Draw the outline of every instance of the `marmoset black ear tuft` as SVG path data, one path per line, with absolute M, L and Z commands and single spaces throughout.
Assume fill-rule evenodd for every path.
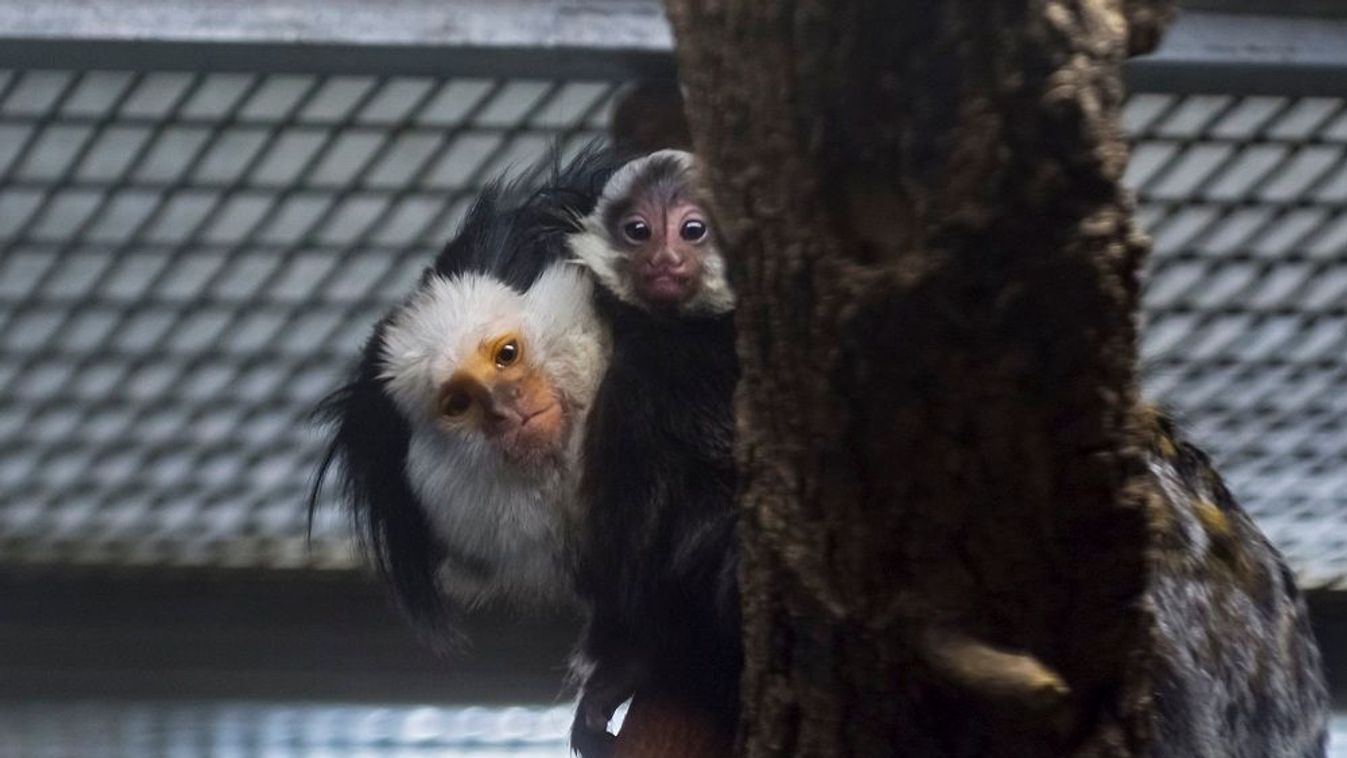
M 338 492 L 350 512 L 361 546 L 392 590 L 399 608 L 419 626 L 442 638 L 456 625 L 455 613 L 437 587 L 437 570 L 444 557 L 444 548 L 416 501 L 404 472 L 411 429 L 381 385 L 379 356 L 382 333 L 388 322 L 387 318 L 376 326 L 349 381 L 324 399 L 314 413 L 316 419 L 331 427 L 332 434 L 309 497 L 310 520 L 319 502 L 322 486 L 329 473 L 335 469 Z

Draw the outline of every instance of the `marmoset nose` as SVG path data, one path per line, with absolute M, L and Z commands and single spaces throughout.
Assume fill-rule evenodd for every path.
M 493 412 L 500 412 L 506 409 L 513 409 L 524 395 L 523 387 L 516 381 L 503 381 L 494 385 L 491 392 L 492 408 Z
M 674 249 L 673 245 L 666 245 L 656 251 L 656 253 L 647 259 L 647 266 L 652 269 L 677 269 L 682 268 L 685 262 L 686 258 Z

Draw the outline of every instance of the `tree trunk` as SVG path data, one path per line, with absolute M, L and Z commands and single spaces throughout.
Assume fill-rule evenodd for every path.
M 1164 0 L 669 0 L 694 147 L 707 163 L 740 302 L 742 531 L 746 658 L 742 755 L 1063 756 L 1141 756 L 1148 741 L 1146 656 L 1149 622 L 1138 599 L 1145 582 L 1148 510 L 1159 495 L 1145 473 L 1146 420 L 1138 399 L 1135 319 L 1138 271 L 1147 251 L 1120 180 L 1127 154 L 1118 121 L 1123 58 L 1154 45 L 1169 11 Z

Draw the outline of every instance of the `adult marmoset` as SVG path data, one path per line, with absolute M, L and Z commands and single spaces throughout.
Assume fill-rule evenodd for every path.
M 568 236 L 592 207 L 605 180 L 619 164 L 608 151 L 589 149 L 534 190 L 519 184 L 490 186 L 473 205 L 457 234 L 421 278 L 414 292 L 376 325 L 348 382 L 324 402 L 320 410 L 333 431 L 318 480 L 336 463 L 344 498 L 375 561 L 407 614 L 443 631 L 454 609 L 500 601 L 526 610 L 568 600 L 572 592 L 568 541 L 586 416 L 607 361 L 607 331 L 592 309 L 591 278 L 569 259 Z

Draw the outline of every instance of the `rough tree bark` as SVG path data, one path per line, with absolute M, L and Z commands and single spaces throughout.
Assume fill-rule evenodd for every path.
M 1139 756 L 1148 738 L 1145 651 L 1149 622 L 1138 600 L 1146 571 L 1147 518 L 1158 495 L 1144 473 L 1145 420 L 1136 377 L 1137 274 L 1148 248 L 1133 222 L 1131 200 L 1119 184 L 1127 153 L 1118 123 L 1123 58 L 1153 46 L 1170 11 L 1165 0 L 669 0 L 694 146 L 707 163 L 739 295 L 743 475 L 742 578 L 747 653 L 741 750 L 743 755 Z

